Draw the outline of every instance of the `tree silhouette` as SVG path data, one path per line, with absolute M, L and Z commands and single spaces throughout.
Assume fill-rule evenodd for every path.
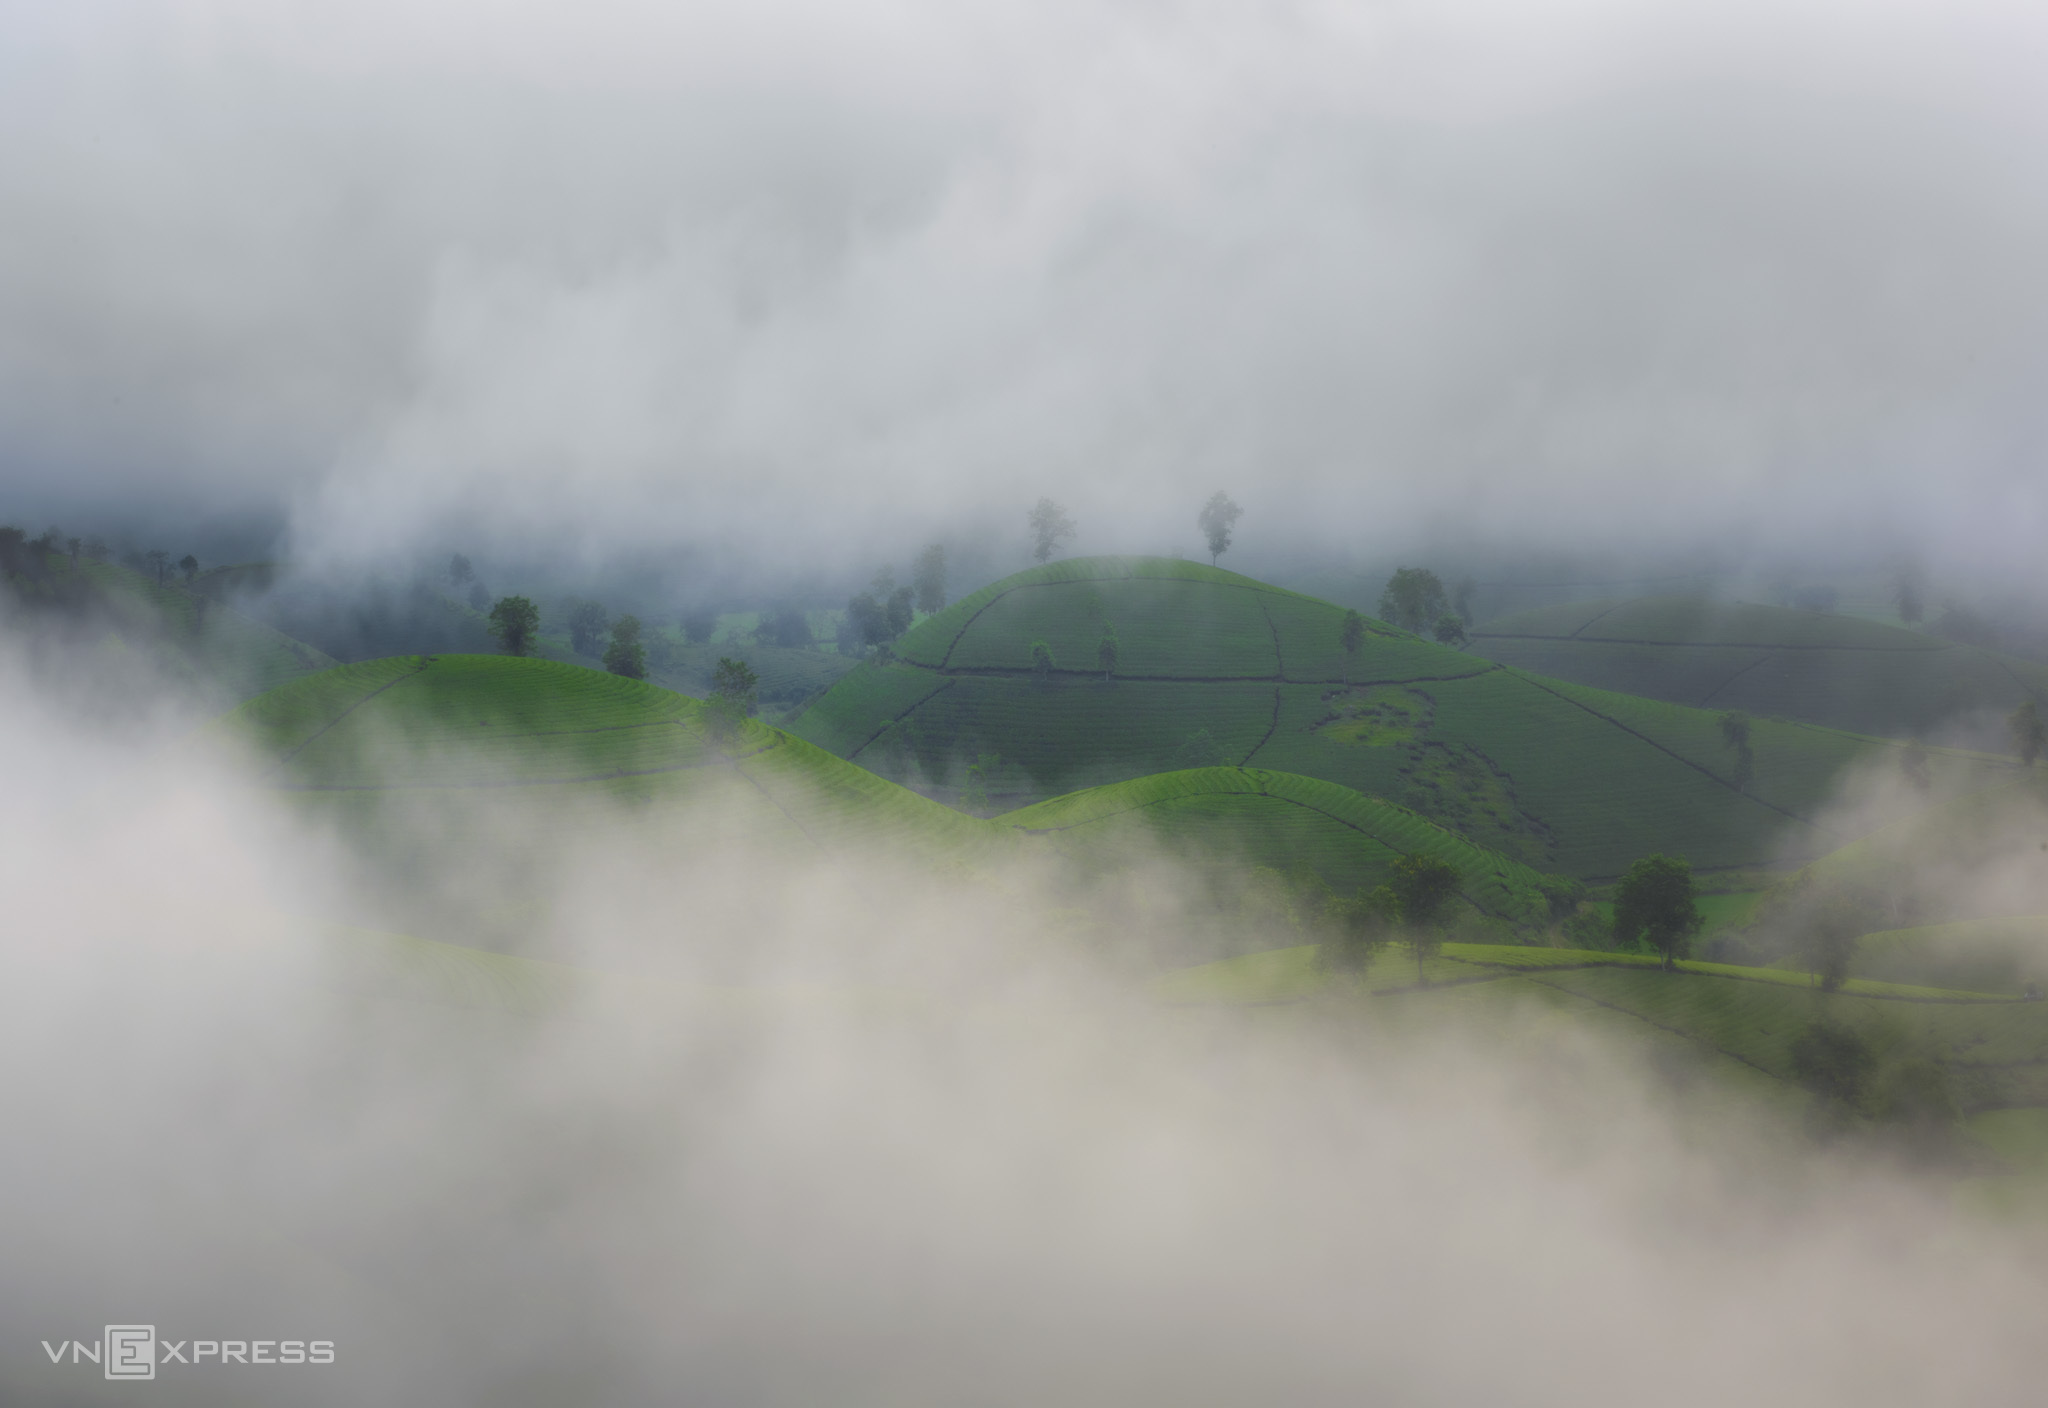
M 1378 609 L 1380 618 L 1409 631 L 1419 633 L 1446 613 L 1447 603 L 1442 583 L 1435 573 L 1426 569 L 1401 567 L 1391 576 L 1383 592 Z
M 1064 508 L 1048 498 L 1041 498 L 1027 516 L 1034 541 L 1034 558 L 1044 564 L 1065 540 L 1076 535 L 1078 527 Z
M 1393 865 L 1388 884 L 1417 963 L 1418 981 L 1427 985 L 1427 961 L 1439 951 L 1442 940 L 1440 924 L 1443 910 L 1457 893 L 1460 877 L 1458 870 L 1439 858 L 1421 852 L 1405 855 Z
M 1614 940 L 1625 948 L 1644 938 L 1663 955 L 1665 969 L 1673 969 L 1676 959 L 1689 953 L 1691 941 L 1704 923 L 1696 905 L 1696 892 L 1689 864 L 1683 859 L 1656 854 L 1637 860 L 1617 885 L 1614 896 Z
M 1205 534 L 1212 557 L 1212 567 L 1231 545 L 1233 525 L 1242 516 L 1242 509 L 1231 500 L 1225 492 L 1218 490 L 1208 501 L 1198 516 L 1198 525 Z
M 611 640 L 603 655 L 603 666 L 612 674 L 635 679 L 644 679 L 646 672 L 646 650 L 641 640 L 642 624 L 635 616 L 626 613 L 610 626 Z
M 523 596 L 514 595 L 503 598 L 493 605 L 489 614 L 490 628 L 508 654 L 521 657 L 530 653 L 539 627 L 539 611 L 534 602 Z

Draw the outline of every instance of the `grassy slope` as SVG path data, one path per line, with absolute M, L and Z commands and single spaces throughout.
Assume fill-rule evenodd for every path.
M 246 699 L 289 680 L 330 666 L 335 662 L 320 651 L 184 587 L 174 575 L 161 587 L 151 577 L 111 563 L 81 563 L 75 570 L 66 559 L 51 558 L 51 570 L 58 574 L 78 573 L 109 618 L 122 642 L 153 657 L 162 668 L 186 679 L 226 703 Z
M 403 838 L 410 815 L 424 827 L 467 805 L 495 820 L 515 811 L 542 828 L 571 833 L 619 808 L 702 799 L 712 804 L 698 822 L 726 840 L 748 836 L 811 850 L 831 851 L 875 841 L 914 841 L 947 853 L 979 851 L 1000 843 L 1001 829 L 952 812 L 766 725 L 750 721 L 728 753 L 707 737 L 702 703 L 653 685 L 553 661 L 483 656 L 402 657 L 339 667 L 290 684 L 248 702 L 221 721 L 217 732 L 267 761 L 267 779 L 341 819 L 367 822 Z
M 1965 1112 L 2048 1104 L 2048 1005 L 1996 995 L 1955 992 L 1857 980 L 1837 994 L 1820 994 L 1803 974 L 1690 962 L 1667 974 L 1649 957 L 1552 949 L 1449 944 L 1432 972 L 1432 987 L 1416 990 L 1414 963 L 1397 952 L 1382 957 L 1359 985 L 1324 974 L 1313 946 L 1249 954 L 1169 975 L 1156 985 L 1165 1000 L 1189 1003 L 1279 1003 L 1370 996 L 1373 1000 L 1467 1005 L 1509 995 L 1547 1004 L 1583 1020 L 1616 1014 L 1648 1030 L 1674 1034 L 1782 1081 L 1793 1078 L 1790 1043 L 1819 1017 L 1856 1027 L 1880 1055 L 1911 1049 L 1946 1064 Z
M 1473 653 L 1559 679 L 1689 705 L 1796 719 L 1880 736 L 1905 737 L 1923 733 L 1949 717 L 1974 712 L 2003 716 L 2028 698 L 2048 699 L 2048 667 L 1925 634 L 1852 617 L 1764 605 L 1717 603 L 1700 598 L 1667 596 L 1545 607 L 1489 622 L 1473 634 Z
M 1684 854 L 1702 868 L 1749 866 L 1824 854 L 1847 839 L 1812 824 L 1840 769 L 1859 760 L 1892 765 L 1889 744 L 1807 726 L 1761 722 L 1754 726 L 1755 776 L 1746 793 L 1734 785 L 1735 756 L 1720 742 L 1713 715 L 1542 679 L 1375 624 L 1355 658 L 1339 647 L 1342 608 L 1196 563 L 1161 559 L 1082 559 L 1053 564 L 994 584 L 923 621 L 899 643 L 900 664 L 860 667 L 791 724 L 794 732 L 889 776 L 944 796 L 960 785 L 965 765 L 984 752 L 1002 758 L 990 790 L 1014 805 L 1201 762 L 1256 766 L 1330 781 L 1405 805 L 1537 869 L 1609 877 L 1651 849 Z M 2004 775 L 1997 759 L 1932 749 L 1931 767 L 1945 786 L 1980 786 Z M 1114 624 L 1120 645 L 1114 682 L 1106 683 L 1093 668 L 1105 621 Z M 1057 666 L 1047 681 L 1030 678 L 1031 642 L 1045 640 Z M 1375 708 L 1395 723 L 1382 729 L 1360 726 Z M 1210 757 L 1190 757 L 1190 739 L 1205 734 Z
M 1461 871 L 1464 896 L 1484 910 L 1515 922 L 1539 922 L 1548 911 L 1535 870 L 1484 849 L 1406 809 L 1324 781 L 1262 770 L 1212 768 L 1159 774 L 1071 794 L 1006 814 L 1004 824 L 1048 837 L 1073 855 L 1112 865 L 1155 844 L 1172 849 L 1191 848 L 1281 870 L 1307 864 L 1342 894 L 1379 883 L 1399 856 L 1419 852 L 1441 857 Z

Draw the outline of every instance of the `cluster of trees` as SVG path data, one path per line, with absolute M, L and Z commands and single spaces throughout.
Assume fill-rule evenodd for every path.
M 1439 577 L 1429 569 L 1401 567 L 1388 579 L 1377 608 L 1380 618 L 1405 630 L 1420 634 L 1427 630 L 1440 643 L 1457 647 L 1467 643 L 1466 627 L 1470 620 L 1470 597 L 1476 585 L 1469 579 L 1462 580 L 1450 594 Z
M 1048 562 L 1064 543 L 1078 535 L 1078 526 L 1066 508 L 1048 497 L 1043 497 L 1026 513 L 1034 560 L 1042 564 Z M 1204 536 L 1214 566 L 1232 544 L 1234 528 L 1244 511 L 1224 491 L 1218 490 L 1206 502 L 1197 515 L 1196 524 Z
M 478 578 L 470 558 L 461 553 L 453 553 L 444 576 L 451 587 L 459 591 L 466 587 L 465 599 L 470 608 L 482 612 L 491 604 L 490 594 L 484 583 Z
M 946 560 L 942 544 L 931 544 L 916 558 L 911 584 L 897 586 L 894 566 L 886 566 L 876 573 L 867 590 L 849 599 L 839 644 L 844 652 L 858 654 L 874 648 L 885 651 L 911 627 L 919 611 L 930 615 L 946 605 Z
M 1396 861 L 1386 882 L 1366 892 L 1328 904 L 1327 915 L 1334 923 L 1335 939 L 1325 948 L 1325 961 L 1338 972 L 1364 972 L 1388 945 L 1397 941 L 1407 945 L 1416 960 L 1418 983 L 1428 984 L 1428 964 L 1441 949 L 1446 911 L 1458 892 L 1460 877 L 1456 869 L 1440 858 L 1416 852 Z

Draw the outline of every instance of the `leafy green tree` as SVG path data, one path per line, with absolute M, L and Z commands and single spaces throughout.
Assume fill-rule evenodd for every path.
M 1034 543 L 1034 558 L 1041 563 L 1047 562 L 1062 543 L 1077 534 L 1077 526 L 1064 508 L 1048 498 L 1041 498 L 1027 516 Z
M 720 738 L 730 738 L 737 734 L 745 719 L 754 713 L 758 703 L 758 676 L 744 661 L 722 656 L 714 670 L 712 694 L 707 702 L 706 721 L 714 735 Z
M 1393 866 L 1387 883 L 1417 962 L 1418 982 L 1427 984 L 1427 964 L 1440 950 L 1442 939 L 1442 919 L 1445 908 L 1456 895 L 1461 877 L 1456 869 L 1438 857 L 1418 852 L 1402 856 Z
M 602 655 L 609 624 L 604 607 L 597 601 L 580 601 L 573 604 L 568 614 L 568 623 L 572 647 L 578 654 L 594 658 Z
M 1212 567 L 1231 544 L 1234 525 L 1242 514 L 1242 509 L 1231 500 L 1225 492 L 1218 490 L 1207 502 L 1198 516 L 1198 525 L 1204 534 L 1212 557 Z
M 1467 638 L 1462 618 L 1454 612 L 1446 612 L 1438 617 L 1432 628 L 1432 633 L 1437 643 L 1460 648 L 1467 643 Z
M 884 621 L 887 632 L 886 642 L 892 642 L 900 638 L 910 627 L 914 620 L 914 588 L 905 585 L 891 592 L 884 603 L 883 610 Z
M 2042 719 L 2034 700 L 2028 698 L 2006 721 L 2016 752 L 2025 766 L 2030 768 L 2040 756 L 2048 739 L 2048 723 Z
M 1347 609 L 1340 632 L 1340 643 L 1348 657 L 1355 657 L 1365 641 L 1367 632 L 1364 619 L 1361 614 L 1354 609 Z
M 1055 668 L 1054 658 L 1048 643 L 1043 640 L 1034 640 L 1030 646 L 1031 653 L 1033 677 L 1040 684 L 1048 683 L 1051 671 Z
M 1119 643 L 1113 622 L 1105 621 L 1102 635 L 1098 645 L 1098 668 L 1102 670 L 1105 682 L 1109 682 L 1113 677 L 1117 662 L 1119 649 Z
M 10 525 L 0 526 L 0 575 L 11 576 L 24 572 L 26 552 L 26 530 Z
M 1401 567 L 1390 577 L 1383 592 L 1378 608 L 1381 619 L 1418 634 L 1444 614 L 1448 606 L 1442 583 L 1435 573 L 1426 569 Z
M 197 575 L 199 563 L 195 555 L 188 553 L 177 564 L 188 583 Z
M 716 630 L 718 614 L 711 609 L 699 607 L 686 610 L 681 613 L 680 624 L 686 644 L 702 645 L 710 642 Z
M 1392 886 L 1383 884 L 1368 892 L 1362 889 L 1354 896 L 1340 900 L 1331 906 L 1329 916 L 1335 931 L 1334 938 L 1323 947 L 1321 958 L 1326 967 L 1341 973 L 1364 973 L 1394 939 L 1398 929 L 1400 905 Z
M 946 565 L 943 545 L 934 543 L 926 548 L 917 558 L 913 574 L 917 610 L 929 614 L 942 610 L 946 603 Z
M 1856 903 L 1846 892 L 1835 890 L 1820 895 L 1813 902 L 1806 916 L 1805 950 L 1808 965 L 1823 992 L 1837 991 L 1847 978 L 1858 940 L 1873 927 L 1865 907 Z
M 475 580 L 475 574 L 472 562 L 466 555 L 459 553 L 452 554 L 446 573 L 447 581 L 454 587 L 460 587 Z
M 805 612 L 793 603 L 779 603 L 769 612 L 763 614 L 753 633 L 757 641 L 785 648 L 809 648 L 816 643 Z
M 1634 862 L 1617 886 L 1614 895 L 1614 939 L 1619 947 L 1631 947 L 1644 938 L 1663 956 L 1666 970 L 1673 968 L 1677 958 L 1689 955 L 1691 942 L 1703 924 L 1703 917 L 1697 909 L 1695 884 L 1688 861 L 1655 853 Z
M 606 670 L 613 674 L 634 679 L 645 679 L 648 654 L 642 640 L 642 623 L 633 615 L 625 614 L 610 626 L 610 643 L 603 654 L 603 664 Z
M 515 595 L 502 598 L 493 605 L 488 616 L 490 628 L 506 652 L 515 656 L 524 656 L 530 653 L 539 629 L 539 611 L 534 602 L 523 596 Z

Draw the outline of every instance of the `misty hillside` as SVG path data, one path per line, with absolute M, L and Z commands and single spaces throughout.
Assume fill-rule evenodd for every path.
M 1356 654 L 1343 649 L 1343 609 L 1204 565 L 1165 559 L 1077 559 L 1011 576 L 919 623 L 899 643 L 896 659 L 850 673 L 790 724 L 792 731 L 881 774 L 947 798 L 958 794 L 967 766 L 989 756 L 987 791 L 1014 807 L 1077 789 L 1183 767 L 1224 764 L 1297 773 L 1396 802 L 1536 870 L 1610 878 L 1647 851 L 1680 853 L 1702 868 L 1765 866 L 1813 858 L 1852 839 L 1821 813 L 1847 771 L 1900 772 L 1900 751 L 1877 740 L 1807 725 L 1758 719 L 1741 749 L 1725 741 L 1717 714 L 1547 679 L 1369 621 Z M 1946 794 L 2010 778 L 2005 760 L 1953 750 L 1924 750 L 1930 785 Z M 1115 667 L 1100 669 L 1101 642 L 1114 630 Z M 1915 796 L 1902 790 L 1887 805 L 1910 809 Z M 1874 827 L 1889 818 L 1880 811 L 1851 824 Z M 1033 664 L 1042 643 L 1051 665 Z
M 2003 718 L 2025 701 L 2048 699 L 2048 667 L 1962 642 L 1847 616 L 1783 607 L 1667 596 L 1572 603 L 1489 620 L 1471 631 L 1471 652 L 1550 677 L 1694 706 L 1800 720 L 1879 736 L 1946 738 L 1942 729 L 1958 730 L 1992 748 L 2003 748 Z

